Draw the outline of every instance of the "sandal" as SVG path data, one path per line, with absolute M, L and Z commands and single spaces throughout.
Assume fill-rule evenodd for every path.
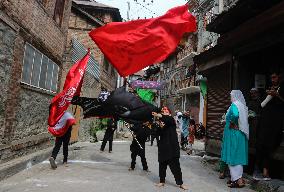
M 230 180 L 229 180 L 227 181 L 227 185 L 229 185 L 233 182 Z
M 228 187 L 233 188 L 242 188 L 246 185 L 244 184 L 239 184 L 238 181 L 233 181 L 235 182 L 231 182 L 228 186 Z

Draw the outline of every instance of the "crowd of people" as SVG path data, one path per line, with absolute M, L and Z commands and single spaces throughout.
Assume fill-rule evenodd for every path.
M 139 122 L 139 121 L 132 123 L 130 130 L 133 136 L 133 140 L 130 146 L 131 157 L 131 161 L 129 171 L 133 171 L 135 169 L 136 161 L 138 155 L 141 159 L 142 166 L 144 171 L 148 172 L 149 171 L 147 162 L 145 154 L 145 142 L 151 140 L 151 145 L 153 145 L 155 138 L 157 143 L 158 148 L 158 152 L 159 172 L 160 182 L 155 185 L 161 187 L 165 185 L 166 172 L 168 165 L 170 169 L 174 176 L 178 187 L 185 190 L 189 188 L 183 184 L 182 173 L 179 160 L 180 156 L 180 150 L 176 128 L 176 122 L 170 111 L 167 107 L 162 107 L 160 112 L 152 112 L 153 121 Z M 72 126 L 70 126 L 67 132 L 62 136 L 56 137 L 55 144 L 52 154 L 49 160 L 52 169 L 56 169 L 57 167 L 55 160 L 58 153 L 63 142 L 63 154 L 64 158 L 63 163 L 67 165 L 68 155 L 68 146 L 71 134 Z M 113 118 L 109 118 L 107 122 L 107 126 L 103 140 L 100 148 L 100 152 L 104 152 L 107 142 L 109 142 L 109 153 L 113 152 L 112 151 L 112 144 L 114 132 L 117 126 L 117 119 Z M 109 94 L 105 88 L 100 95 L 98 99 L 105 101 L 109 95 Z M 151 139 L 148 139 L 150 135 Z
M 259 90 L 255 88 L 251 89 L 251 97 L 247 103 L 244 96 L 240 90 L 232 90 L 230 94 L 231 100 L 231 104 L 226 113 L 223 137 L 222 141 L 220 169 L 220 179 L 225 178 L 225 168 L 229 167 L 230 178 L 227 183 L 230 188 L 239 188 L 245 186 L 243 175 L 243 166 L 248 165 L 249 154 L 248 149 L 252 142 L 249 143 L 249 140 L 253 141 L 256 152 L 256 161 L 255 172 L 261 170 L 261 177 L 255 174 L 255 179 L 259 179 L 270 180 L 269 172 L 270 162 L 273 153 L 279 145 L 282 138 L 282 134 L 284 111 L 284 93 L 283 84 L 280 83 L 280 77 L 278 73 L 273 73 L 271 76 L 272 87 L 266 91 L 267 96 L 262 103 L 259 94 Z M 168 166 L 173 174 L 177 185 L 183 189 L 187 189 L 182 180 L 182 173 L 179 160 L 180 156 L 180 149 L 185 150 L 189 156 L 194 152 L 192 146 L 196 137 L 201 138 L 205 136 L 205 129 L 202 124 L 196 125 L 188 110 L 183 113 L 176 111 L 174 118 L 168 108 L 164 106 L 159 113 L 152 111 L 153 121 L 141 122 L 133 123 L 130 129 L 133 136 L 133 140 L 130 146 L 131 156 L 131 163 L 128 171 L 133 171 L 135 168 L 137 155 L 141 158 L 142 167 L 144 171 L 149 171 L 145 153 L 145 142 L 151 140 L 151 147 L 156 139 L 158 148 L 159 176 L 161 181 L 156 186 L 161 187 L 165 185 L 166 170 Z M 67 165 L 68 151 L 68 144 L 70 139 L 72 126 L 62 137 L 56 138 L 55 145 L 50 160 L 51 167 L 55 170 L 56 166 L 55 159 L 63 142 L 63 163 Z M 112 152 L 112 142 L 117 120 L 111 118 L 108 122 L 106 132 L 100 150 L 104 151 L 107 141 L 109 141 L 109 152 Z M 109 95 L 105 89 L 105 93 L 99 98 L 105 100 Z M 180 133 L 180 143 L 178 139 L 177 128 Z
M 199 139 L 203 139 L 205 135 L 205 129 L 202 123 L 196 124 L 196 123 L 192 117 L 190 115 L 190 111 L 186 111 L 183 113 L 179 111 L 176 111 L 176 117 L 175 115 L 176 124 L 179 130 L 180 134 L 180 145 L 182 150 L 186 151 L 188 155 L 191 155 L 193 151 L 192 146 L 194 143 L 195 138 Z

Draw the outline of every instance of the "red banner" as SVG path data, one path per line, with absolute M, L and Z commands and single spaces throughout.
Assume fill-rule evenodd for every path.
M 56 95 L 52 100 L 50 106 L 49 116 L 48 121 L 48 125 L 52 127 L 55 126 L 64 113 L 68 108 L 70 104 L 73 97 L 74 95 L 79 96 L 80 94 L 81 89 L 83 81 L 83 77 L 85 72 L 88 61 L 90 56 L 90 52 L 88 50 L 88 52 L 82 59 L 72 66 L 67 75 L 66 78 L 64 86 L 63 91 Z
M 64 135 L 70 127 L 71 126 L 75 124 L 75 119 L 69 112 L 65 112 L 61 118 L 59 120 L 54 127 L 49 126 L 48 129 L 48 130 L 52 135 L 56 137 L 60 137 Z
M 151 19 L 144 19 L 126 22 L 113 22 L 99 28 L 92 30 L 89 35 L 95 42 L 110 62 L 117 70 L 119 74 L 123 77 L 134 73 L 150 65 L 164 61 L 171 53 L 173 53 L 180 41 L 184 33 L 196 31 L 196 18 L 190 14 L 188 10 L 188 5 L 186 5 L 173 8 L 168 11 L 165 15 Z

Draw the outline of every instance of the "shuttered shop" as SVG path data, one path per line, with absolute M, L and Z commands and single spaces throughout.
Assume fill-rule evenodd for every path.
M 230 105 L 230 64 L 227 63 L 204 71 L 204 75 L 207 77 L 208 81 L 208 91 L 207 114 L 207 138 L 220 140 L 222 138 L 223 132 L 224 127 L 221 125 L 220 121 L 222 117 L 222 116 L 227 110 Z

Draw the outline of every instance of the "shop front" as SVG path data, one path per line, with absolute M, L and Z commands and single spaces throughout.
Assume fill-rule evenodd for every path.
M 217 17 L 207 28 L 210 31 L 215 32 L 220 34 L 217 45 L 195 57 L 193 62 L 198 66 L 200 74 L 207 78 L 207 84 L 208 88 L 207 97 L 207 111 L 206 115 L 207 127 L 206 153 L 220 155 L 220 149 L 224 126 L 220 122 L 224 113 L 226 112 L 230 104 L 230 91 L 233 89 L 238 89 L 242 91 L 248 104 L 250 100 L 250 90 L 255 87 L 259 92 L 260 101 L 266 97 L 266 89 L 271 86 L 270 78 L 271 72 L 277 71 L 283 74 L 284 68 L 283 59 L 284 33 L 284 2 L 265 2 L 268 4 L 259 8 L 252 2 L 240 0 L 235 7 Z M 272 162 L 273 166 L 271 176 L 283 179 L 284 167 L 284 142 L 283 142 L 274 153 Z M 250 124 L 250 161 L 249 170 L 252 170 L 254 164 L 255 144 L 255 140 L 257 132 L 257 126 Z M 248 10 L 254 8 L 254 14 Z M 235 17 L 241 15 L 243 17 Z

